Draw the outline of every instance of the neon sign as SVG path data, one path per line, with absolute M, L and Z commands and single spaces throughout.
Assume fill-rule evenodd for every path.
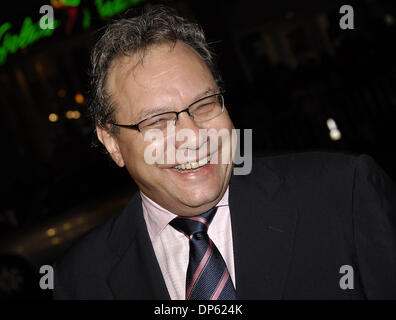
M 123 11 L 128 8 L 141 2 L 143 1 L 141 0 L 115 0 L 111 1 L 95 0 L 95 2 L 99 15 L 101 18 L 105 18 L 110 17 Z
M 29 16 L 24 19 L 24 20 L 19 34 L 15 34 L 7 33 L 12 27 L 11 23 L 7 22 L 0 26 L 0 39 L 4 38 L 0 47 L 0 64 L 4 63 L 9 53 L 13 53 L 20 49 L 22 49 L 42 38 L 51 36 L 56 28 L 60 23 L 54 18 L 54 29 L 41 29 L 38 22 L 34 24 Z
M 10 33 L 12 26 L 11 22 L 6 22 L 0 25 L 0 65 L 4 64 L 8 55 L 16 52 L 30 45 L 43 38 L 52 36 L 56 28 L 60 26 L 61 22 L 58 20 L 54 19 L 54 29 L 41 29 L 39 23 L 33 23 L 31 17 L 26 17 L 23 21 L 19 34 L 14 34 Z M 108 18 L 113 16 L 136 4 L 143 2 L 145 0 L 95 0 L 96 9 L 99 16 L 102 19 Z M 80 4 L 80 0 L 52 0 L 51 3 L 55 9 L 62 8 L 70 8 L 72 15 L 69 15 L 69 20 L 66 26 L 66 34 L 69 34 L 74 23 L 78 8 Z M 84 29 L 89 28 L 91 21 L 91 16 L 90 9 L 84 7 L 83 12 L 83 16 L 82 25 Z

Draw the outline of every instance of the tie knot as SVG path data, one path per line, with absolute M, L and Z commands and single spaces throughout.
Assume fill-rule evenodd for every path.
M 186 216 L 179 216 L 173 219 L 169 224 L 177 230 L 184 233 L 187 237 L 191 238 L 194 234 L 201 233 L 207 233 L 208 228 L 217 210 L 217 207 L 214 207 L 206 212 L 197 216 L 188 217 Z

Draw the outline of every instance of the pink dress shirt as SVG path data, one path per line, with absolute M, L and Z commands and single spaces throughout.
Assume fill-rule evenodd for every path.
M 172 300 L 185 300 L 185 295 L 186 275 L 189 259 L 189 239 L 180 232 L 174 229 L 169 223 L 176 215 L 163 208 L 140 192 L 142 199 L 143 214 L 151 241 L 164 279 L 169 293 Z M 208 230 L 208 234 L 220 252 L 226 264 L 235 288 L 235 274 L 232 235 L 230 213 L 228 203 L 228 188 L 222 199 L 216 206 L 218 207 L 217 212 L 212 221 Z

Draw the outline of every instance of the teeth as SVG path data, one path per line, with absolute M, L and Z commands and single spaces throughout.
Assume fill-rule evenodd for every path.
M 209 162 L 209 157 L 202 159 L 198 162 L 198 166 L 202 166 Z
M 191 163 L 191 168 L 193 168 L 193 169 L 198 167 L 199 166 L 199 162 L 195 162 Z
M 181 164 L 174 167 L 172 168 L 182 170 L 194 169 L 205 165 L 209 162 L 210 158 L 211 157 L 206 157 L 196 162 L 190 162 Z

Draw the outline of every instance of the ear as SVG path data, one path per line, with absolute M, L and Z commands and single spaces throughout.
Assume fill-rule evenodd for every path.
M 105 147 L 114 161 L 119 167 L 123 167 L 125 164 L 121 153 L 120 150 L 118 142 L 115 136 L 109 132 L 109 131 L 98 126 L 96 126 L 96 131 L 98 138 L 100 141 Z

